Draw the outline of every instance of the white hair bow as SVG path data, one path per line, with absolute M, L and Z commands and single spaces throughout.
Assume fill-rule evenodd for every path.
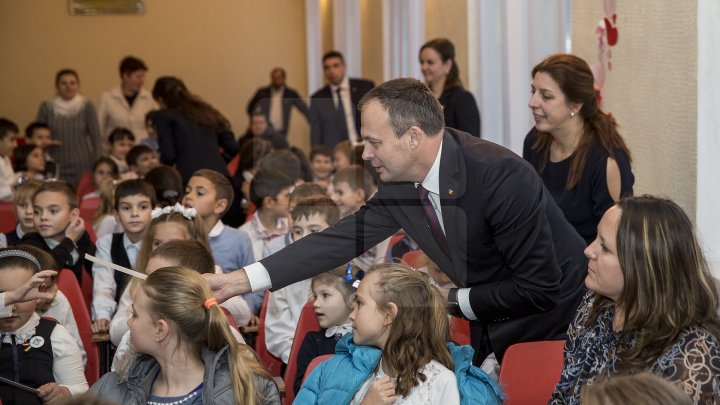
M 155 219 L 163 215 L 166 215 L 177 212 L 182 214 L 186 219 L 191 220 L 195 218 L 197 213 L 195 208 L 186 208 L 177 202 L 174 206 L 167 206 L 163 208 L 154 208 L 151 212 L 151 219 Z

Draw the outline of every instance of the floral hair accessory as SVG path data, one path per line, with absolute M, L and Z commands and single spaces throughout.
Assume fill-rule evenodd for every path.
M 178 203 L 173 206 L 167 206 L 162 208 L 157 207 L 151 211 L 151 219 L 155 219 L 163 215 L 168 215 L 172 213 L 181 213 L 186 219 L 191 220 L 196 217 L 197 213 L 195 208 L 187 208 Z

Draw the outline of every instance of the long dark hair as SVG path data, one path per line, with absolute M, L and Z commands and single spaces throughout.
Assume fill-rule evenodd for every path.
M 217 133 L 230 130 L 230 123 L 220 112 L 194 94 L 190 93 L 184 83 L 178 78 L 171 76 L 163 76 L 156 80 L 152 93 L 154 98 L 159 101 L 161 100 L 167 107 L 177 109 L 195 123 L 200 126 L 208 128 Z
M 459 70 L 455 58 L 455 48 L 452 42 L 445 38 L 436 38 L 426 42 L 420 49 L 420 54 L 426 48 L 431 48 L 438 52 L 443 63 L 446 63 L 449 59 L 452 63 L 452 65 L 445 82 L 443 90 L 455 87 L 463 87 L 462 83 L 459 77 Z
M 566 190 L 571 190 L 579 182 L 587 160 L 587 156 L 594 142 L 599 142 L 607 152 L 609 156 L 614 158 L 613 150 L 618 149 L 624 152 L 631 162 L 631 154 L 624 141 L 617 129 L 617 125 L 612 115 L 604 113 L 599 107 L 594 87 L 594 80 L 591 69 L 583 59 L 571 54 L 554 54 L 545 59 L 533 68 L 531 78 L 541 72 L 549 75 L 558 85 L 569 103 L 583 103 L 578 115 L 584 120 L 583 134 L 571 159 L 569 173 L 566 185 Z M 542 156 L 539 167 L 541 173 L 544 169 L 549 159 L 550 147 L 553 141 L 552 134 L 540 132 L 531 149 L 541 152 Z

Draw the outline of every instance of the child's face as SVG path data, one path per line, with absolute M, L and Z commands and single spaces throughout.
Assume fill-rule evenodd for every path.
M 353 213 L 360 209 L 365 202 L 364 195 L 364 191 L 360 189 L 353 190 L 347 182 L 338 182 L 333 184 L 333 190 L 331 196 L 332 200 L 338 205 L 342 216 L 348 215 Z
M 335 151 L 333 154 L 333 167 L 335 171 L 337 171 L 345 168 L 349 166 L 350 165 L 350 161 L 347 156 L 346 154 L 341 151 Z
M 124 160 L 126 157 L 130 149 L 134 146 L 134 142 L 129 139 L 121 139 L 113 143 L 112 142 L 110 153 L 113 156 L 118 159 Z
M 96 168 L 93 174 L 93 178 L 95 189 L 99 190 L 100 186 L 104 181 L 113 179 L 113 171 L 111 165 L 107 163 L 100 163 Z
M 325 217 L 319 213 L 315 213 L 307 217 L 301 217 L 294 220 L 291 230 L 291 234 L 293 241 L 297 241 L 310 234 L 313 233 L 319 232 L 329 227 Z
M 0 318 L 0 331 L 14 331 L 26 324 L 34 312 L 36 307 L 36 300 L 32 300 L 27 302 L 11 304 L 12 312 L 10 317 Z M 8 292 L 16 289 L 31 279 L 33 275 L 33 271 L 23 268 L 7 268 L 0 271 L 2 275 L 0 278 L 0 292 Z
M 152 203 L 150 197 L 142 194 L 137 194 L 120 198 L 116 213 L 117 215 L 116 220 L 120 223 L 130 239 L 134 240 L 143 233 L 151 221 Z
M 43 150 L 39 147 L 37 147 L 28 154 L 26 158 L 26 164 L 28 171 L 39 173 L 44 173 L 46 168 L 46 164 Z
M 25 233 L 33 231 L 35 229 L 35 225 L 33 219 L 33 206 L 31 197 L 17 202 L 14 207 L 15 215 L 18 222 Z
M 77 220 L 79 216 L 79 210 L 76 208 L 71 208 L 66 196 L 62 192 L 45 191 L 36 195 L 33 201 L 33 218 L 35 227 L 40 235 L 47 238 L 57 238 L 64 235 L 65 230 L 71 222 Z
M 146 120 L 145 127 L 149 138 L 153 139 L 157 139 L 157 134 L 154 127 L 152 120 Z
M 313 174 L 316 178 L 321 180 L 325 180 L 329 178 L 332 172 L 333 168 L 332 160 L 330 156 L 320 154 L 316 154 L 313 158 L 310 163 Z
M 317 282 L 312 284 L 312 289 L 315 299 L 313 306 L 316 316 L 321 327 L 325 329 L 334 326 L 338 326 L 349 322 L 348 317 L 351 311 L 348 306 L 342 293 L 336 288 L 321 282 Z
M 275 197 L 270 199 L 272 203 L 267 206 L 264 205 L 263 208 L 267 208 L 271 209 L 277 216 L 282 217 L 289 217 L 289 197 L 292 187 L 288 187 L 282 189 Z
M 375 275 L 372 272 L 361 281 L 355 297 L 355 306 L 349 317 L 353 325 L 354 342 L 359 345 L 368 345 L 383 348 L 389 334 L 391 320 L 389 314 L 381 310 L 372 296 L 371 292 L 375 287 Z
M 152 354 L 157 344 L 155 337 L 156 322 L 151 316 L 149 312 L 149 299 L 143 289 L 139 288 L 135 295 L 132 306 L 132 312 L 127 322 L 131 332 L 130 345 L 132 350 L 137 353 L 148 354 Z
M 161 268 L 174 266 L 178 266 L 179 264 L 177 261 L 167 258 L 159 256 L 154 256 L 149 259 L 144 272 L 148 275 Z
M 4 138 L 0 142 L 0 156 L 10 157 L 17 146 L 17 140 L 18 134 L 14 132 L 7 132 Z
M 199 216 L 204 219 L 212 215 L 220 215 L 223 207 L 218 205 L 215 186 L 211 181 L 203 177 L 193 176 L 190 179 L 185 189 L 185 193 L 182 202 L 185 207 L 195 208 Z
M 155 153 L 150 152 L 142 154 L 138 157 L 136 164 L 132 168 L 140 177 L 144 177 L 148 172 L 159 165 L 158 159 Z
M 152 252 L 159 246 L 169 241 L 176 240 L 189 240 L 190 237 L 185 226 L 176 222 L 163 222 L 165 223 L 160 223 L 155 227 L 152 242 Z
M 52 139 L 51 133 L 49 129 L 45 128 L 36 128 L 33 132 L 28 140 L 28 143 L 34 144 L 42 148 L 46 148 Z

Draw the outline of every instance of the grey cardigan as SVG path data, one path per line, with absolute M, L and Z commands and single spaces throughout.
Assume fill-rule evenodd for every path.
M 90 391 L 94 393 L 101 399 L 117 403 L 132 405 L 146 405 L 154 382 L 160 371 L 159 365 L 152 356 L 142 355 L 135 360 L 130 369 L 127 381 L 120 381 L 117 372 L 106 373 L 92 386 Z M 226 405 L 234 405 L 231 376 L 228 366 L 227 357 L 227 346 L 218 352 L 203 349 L 201 356 L 205 366 L 203 397 L 203 404 Z M 259 403 L 265 405 L 279 405 L 281 401 L 274 381 L 260 377 L 255 377 L 255 384 L 264 399 Z

